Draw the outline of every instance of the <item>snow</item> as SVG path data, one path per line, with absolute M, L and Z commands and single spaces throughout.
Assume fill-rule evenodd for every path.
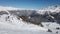
M 23 28 L 21 29 L 25 28 L 23 29 L 29 29 L 36 30 L 34 29 L 39 30 L 48 30 L 46 29 L 45 29 L 36 25 L 32 24 L 28 24 L 23 21 L 22 20 L 20 17 L 21 20 L 19 20 L 16 18 L 17 17 L 12 15 L 11 17 L 10 15 L 8 19 L 8 15 L 1 15 L 0 20 L 1 18 L 0 22 L 6 23 L 7 24 L 11 24 L 15 26 L 18 26 L 18 28 Z
M 20 18 L 20 20 L 16 18 L 18 17 L 16 15 L 12 15 L 7 11 L 10 10 L 16 10 L 16 8 L 8 7 L 6 7 L 0 6 L 0 11 L 5 11 L 9 14 L 6 14 L 0 15 L 0 34 L 60 34 L 60 30 L 57 30 L 56 27 L 60 27 L 60 25 L 55 22 L 54 23 L 50 22 L 45 22 L 47 23 L 43 22 L 41 23 L 45 26 L 43 27 L 36 25 L 28 23 L 24 21 Z M 42 10 L 38 10 L 37 13 L 41 14 L 45 14 L 43 13 L 48 12 L 48 14 L 51 12 L 56 12 L 57 10 L 57 14 L 60 10 L 60 8 L 58 6 L 55 10 L 54 6 L 51 10 L 51 7 L 47 7 L 49 8 L 46 8 Z M 52 30 L 52 32 L 48 32 L 47 33 L 48 29 Z M 50 16 L 53 18 L 55 17 Z M 55 32 L 59 31 L 58 32 L 58 33 Z M 29 16 L 29 18 L 30 18 L 30 17 Z
M 41 9 L 38 11 L 36 11 L 38 12 L 36 13 L 43 14 L 46 12 L 51 13 L 55 13 L 53 12 L 59 13 L 60 11 L 60 6 L 54 7 L 56 6 L 49 6 L 49 7 Z
M 45 28 L 33 24 L 28 24 L 26 22 L 22 21 L 21 17 L 20 20 L 17 19 L 16 16 L 13 15 L 10 15 L 10 16 L 5 14 L 2 15 L 0 15 L 0 30 L 2 30 L 0 33 L 2 33 L 2 31 L 5 31 L 5 32 L 7 31 L 8 32 L 10 33 L 13 30 L 13 33 L 16 33 L 14 31 L 17 31 L 18 34 L 22 30 L 22 31 L 25 31 L 26 30 L 27 32 L 25 32 L 25 33 L 29 32 L 30 33 L 29 31 L 37 32 L 38 31 L 39 32 L 39 31 L 47 31 L 49 29 Z M 7 18 L 9 16 L 9 18 Z M 11 30 L 11 31 L 10 30 Z M 10 31 L 10 32 L 9 31 Z M 18 32 L 19 31 L 19 32 Z
M 58 30 L 58 34 L 60 34 L 60 30 L 55 29 L 58 27 L 60 28 L 60 25 L 55 22 L 51 23 L 53 22 L 44 22 L 46 23 L 43 22 L 41 23 L 45 26 L 44 27 L 49 29 L 54 33 L 56 33 Z
M 57 33 L 55 33 L 56 31 L 60 31 L 60 30 L 57 30 L 55 29 L 56 27 L 60 27 L 60 25 L 56 23 L 52 23 L 51 21 L 50 23 L 46 22 L 46 23 L 43 23 L 44 27 L 41 27 L 37 25 L 34 25 L 34 24 L 27 24 L 26 22 L 22 21 L 21 17 L 20 20 L 17 19 L 15 15 L 10 15 L 8 19 L 6 19 L 8 17 L 8 15 L 4 14 L 3 15 L 0 15 L 0 18 L 1 20 L 0 20 L 0 34 L 27 34 L 28 33 L 28 34 L 57 34 Z M 50 32 L 47 32 L 48 29 L 51 29 L 54 32 L 50 33 Z M 50 24 L 49 26 L 46 26 L 47 24 Z M 59 32 L 58 34 L 60 34 Z

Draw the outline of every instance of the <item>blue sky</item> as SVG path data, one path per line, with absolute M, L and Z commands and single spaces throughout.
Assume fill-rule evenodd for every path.
M 60 0 L 0 0 L 0 5 L 3 6 L 10 6 L 20 8 L 33 9 L 39 9 L 49 6 L 56 5 L 60 5 Z

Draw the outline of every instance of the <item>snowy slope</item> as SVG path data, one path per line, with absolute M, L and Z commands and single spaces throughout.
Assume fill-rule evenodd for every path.
M 34 24 L 31 24 L 29 22 L 28 23 L 24 21 L 21 18 L 19 19 L 17 18 L 18 16 L 13 14 L 10 14 L 8 10 L 14 10 L 15 11 L 15 10 L 20 10 L 16 8 L 12 8 L 12 7 L 3 7 L 3 6 L 0 6 L 0 11 L 4 11 L 7 12 L 8 14 L 2 14 L 2 15 L 0 15 L 0 34 L 60 34 L 60 29 L 56 29 L 58 27 L 60 28 L 60 25 L 55 22 L 53 23 L 53 22 L 47 22 L 45 23 L 45 22 L 42 22 L 43 25 L 44 25 L 44 27 L 41 27 L 42 26 L 34 25 Z M 48 14 L 53 13 L 55 12 L 58 13 L 60 11 L 60 8 L 59 7 L 56 7 L 54 6 L 51 8 L 51 7 L 46 8 L 42 10 L 37 10 L 36 12 L 43 15 L 47 12 Z M 32 12 L 35 13 L 35 10 L 31 10 L 31 12 L 30 12 L 30 10 L 27 10 L 27 11 L 26 10 L 23 10 L 23 11 L 26 11 L 26 12 L 24 12 L 25 13 L 27 12 L 29 14 L 29 13 L 32 13 Z M 48 32 L 48 29 L 50 29 L 52 32 Z M 54 18 L 55 18 L 52 16 L 51 15 L 48 15 Z M 23 12 L 20 12 L 23 13 Z M 21 10 L 22 11 L 22 10 Z M 57 11 L 57 12 L 56 12 Z
M 28 24 L 22 21 L 23 20 L 19 20 L 14 16 L 12 15 L 11 17 L 10 15 L 8 19 L 8 15 L 1 15 L 0 18 L 0 22 L 1 22 L 6 25 L 10 24 L 11 25 L 10 28 L 12 25 L 18 29 L 22 28 L 23 29 L 29 29 L 36 30 L 34 29 L 39 30 L 48 30 L 46 29 L 45 29 L 36 25 L 30 24 Z M 5 27 L 6 27 L 6 26 L 5 25 Z
M 32 24 L 28 24 L 23 21 L 22 21 L 22 19 L 19 20 L 16 18 L 16 16 L 13 15 L 10 15 L 11 16 L 3 14 L 3 15 L 0 15 L 0 32 L 1 34 L 3 33 L 4 34 L 7 32 L 7 34 L 9 33 L 9 34 L 12 34 L 15 33 L 15 31 L 17 31 L 16 33 L 18 33 L 18 34 L 22 33 L 22 34 L 24 34 L 24 33 L 22 33 L 24 31 L 26 30 L 26 32 L 25 33 L 29 32 L 30 33 L 30 31 L 33 31 L 31 33 L 35 31 L 37 32 L 37 31 L 47 31 L 49 29 Z M 18 31 L 20 31 L 18 32 Z M 19 33 L 19 32 L 21 32 Z M 9 17 L 8 16 L 9 16 Z M 12 32 L 11 32 L 12 31 Z M 22 31 L 22 32 L 21 31 Z
M 0 34 L 27 34 L 28 33 L 28 34 L 57 34 L 56 31 L 58 31 L 58 30 L 55 29 L 56 27 L 60 27 L 60 25 L 57 24 L 55 23 L 43 23 L 44 27 L 41 27 L 33 24 L 27 24 L 26 22 L 22 21 L 21 17 L 20 20 L 16 18 L 17 16 L 14 15 L 10 15 L 10 16 L 5 14 L 4 15 L 0 15 L 0 19 L 2 19 L 0 20 Z M 47 32 L 49 28 L 50 30 L 52 30 L 52 32 Z M 46 26 L 46 25 L 51 24 L 49 26 Z M 8 16 L 10 17 L 8 18 Z M 58 34 L 60 34 L 59 32 Z M 60 31 L 60 30 L 59 31 Z

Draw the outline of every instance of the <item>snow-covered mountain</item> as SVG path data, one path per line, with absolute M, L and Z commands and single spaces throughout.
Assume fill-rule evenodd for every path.
M 38 11 L 37 13 L 41 14 L 45 14 L 43 13 L 48 12 L 49 15 L 50 12 L 53 13 L 55 12 L 58 13 L 60 12 L 60 6 L 54 5 L 56 6 L 50 6 L 46 8 L 44 8 Z
M 18 34 L 21 34 L 22 33 L 22 34 L 25 34 L 26 33 L 27 34 L 28 31 L 30 33 L 30 31 L 32 31 L 31 34 L 32 34 L 32 32 L 34 32 L 34 31 L 38 33 L 37 31 L 46 31 L 49 29 L 32 24 L 28 24 L 22 20 L 21 18 L 19 20 L 16 15 L 12 15 L 8 13 L 8 14 L 3 14 L 3 15 L 0 15 L 0 34 L 13 34 L 13 33 L 17 34 L 18 33 Z M 14 31 L 17 31 L 17 32 L 14 32 Z M 20 32 L 21 30 L 22 32 Z M 11 31 L 12 31 L 12 32 Z M 18 32 L 19 31 L 19 32 Z M 24 32 L 23 32 L 24 31 Z
M 39 10 L 35 10 L 29 9 L 31 10 L 17 8 L 10 7 L 6 7 L 0 6 L 0 34 L 28 34 L 26 33 L 31 34 L 60 34 L 60 25 L 58 24 L 60 19 L 59 14 L 60 16 L 60 6 L 54 6 L 46 8 Z M 44 25 L 43 26 L 43 27 L 40 26 Z M 58 23 L 57 24 L 57 22 L 58 22 Z
M 31 10 L 27 9 L 23 9 L 11 7 L 6 7 L 0 6 L 0 15 L 5 14 L 9 14 L 7 13 L 13 14 L 19 16 L 24 16 L 28 18 L 29 16 L 31 20 L 35 21 L 35 19 L 37 23 L 37 21 L 41 22 L 39 21 L 44 22 L 58 22 L 59 24 L 60 20 L 60 16 L 59 18 L 60 14 L 60 6 L 56 6 L 58 5 L 54 6 L 49 6 L 49 7 L 38 10 L 34 10 L 30 9 Z M 40 21 L 40 19 L 41 19 L 41 20 Z
M 54 21 L 59 23 L 60 21 L 60 16 L 59 18 L 60 14 L 60 6 L 54 5 L 56 6 L 50 6 L 41 10 L 37 11 L 37 13 L 38 13 L 45 16 L 50 16 Z

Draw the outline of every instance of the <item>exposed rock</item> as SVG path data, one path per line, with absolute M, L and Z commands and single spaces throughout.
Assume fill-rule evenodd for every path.
M 52 32 L 49 28 L 47 32 Z
M 60 28 L 58 27 L 55 29 L 59 30 Z
M 37 21 L 38 19 L 29 18 L 26 16 L 18 16 L 23 19 L 23 21 L 29 22 L 36 25 L 41 25 L 39 26 L 43 27 L 43 24 L 42 26 L 41 21 Z M 19 18 L 18 17 L 18 19 L 19 19 Z

